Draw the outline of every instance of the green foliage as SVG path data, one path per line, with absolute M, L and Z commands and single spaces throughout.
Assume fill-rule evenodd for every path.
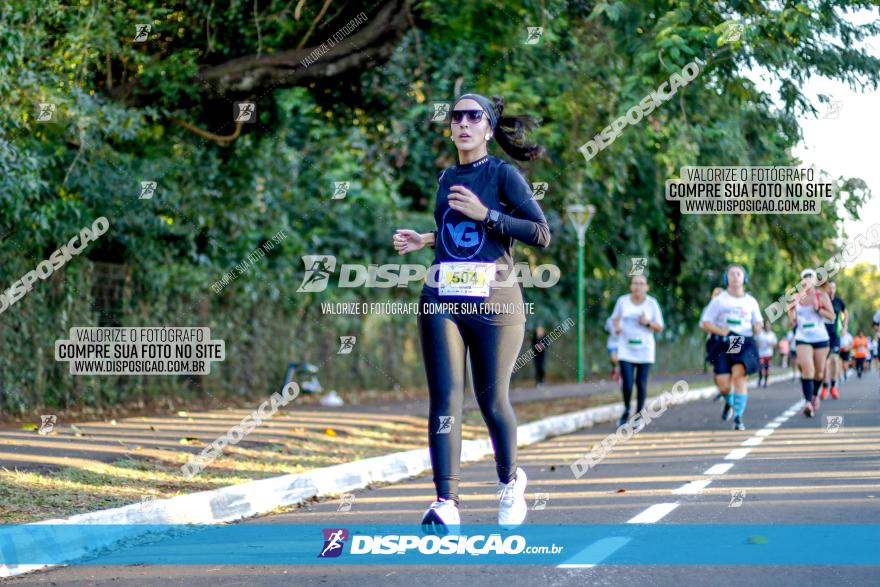
M 307 359 L 322 365 L 324 384 L 343 387 L 424 385 L 413 318 L 392 317 L 325 317 L 319 302 L 414 300 L 419 290 L 329 289 L 321 295 L 294 293 L 302 278 L 301 254 L 334 254 L 341 263 L 397 263 L 389 238 L 397 226 L 431 230 L 437 171 L 456 161 L 447 129 L 427 122 L 431 101 L 452 101 L 455 88 L 505 96 L 505 113 L 539 115 L 544 121 L 534 136 L 547 148 L 547 159 L 523 166 L 529 180 L 551 184 L 542 205 L 553 230 L 553 244 L 545 251 L 516 246 L 516 260 L 560 265 L 563 277 L 557 288 L 524 291 L 549 326 L 584 312 L 589 332 L 599 332 L 616 296 L 625 292 L 629 257 L 648 257 L 652 289 L 667 314 L 666 339 L 692 348 L 697 317 L 729 260 L 746 264 L 760 302 L 776 297 L 796 280 L 800 266 L 816 266 L 833 254 L 842 211 L 855 217 L 870 193 L 861 180 L 846 177 L 839 203 L 816 216 L 686 216 L 663 199 L 663 183 L 685 165 L 793 165 L 789 150 L 801 138 L 795 114 L 814 109 L 799 90 L 808 75 L 817 74 L 876 88 L 879 63 L 855 44 L 878 31 L 877 23 L 850 26 L 842 13 L 865 3 L 818 0 L 772 10 L 756 0 L 721 8 L 714 3 L 555 0 L 423 2 L 412 8 L 416 28 L 407 32 L 386 62 L 305 87 L 277 88 L 256 98 L 259 119 L 225 147 L 174 122 L 178 119 L 216 135 L 233 134 L 231 96 L 219 102 L 195 77 L 200 68 L 250 54 L 266 55 L 320 43 L 360 9 L 373 16 L 377 6 L 334 5 L 313 28 L 321 3 L 306 3 L 297 19 L 291 2 L 241 3 L 65 2 L 26 0 L 4 3 L 0 20 L 0 264 L 6 287 L 98 216 L 107 216 L 112 228 L 82 256 L 0 315 L 4 350 L 0 354 L 0 410 L 18 413 L 40 406 L 113 404 L 156 395 L 197 393 L 263 395 L 279 382 L 288 359 Z M 75 378 L 52 359 L 53 342 L 71 327 L 106 323 L 211 326 L 227 343 L 228 360 L 200 382 L 174 378 Z M 701 76 L 587 163 L 576 149 L 695 57 L 709 61 Z M 563 213 L 566 204 L 588 201 L 598 208 L 587 238 L 587 309 L 574 308 L 576 239 Z M 127 280 L 112 311 L 96 301 L 93 263 L 114 263 Z M 280 229 L 290 236 L 218 295 L 210 285 Z M 763 67 L 781 83 L 781 110 L 741 73 L 745 67 Z M 358 334 L 364 345 L 350 359 L 335 355 L 339 335 Z M 556 376 L 571 377 L 573 337 L 561 341 Z M 53 123 L 35 123 L 38 103 L 56 103 Z M 154 27 L 150 43 L 132 43 L 136 23 Z M 729 21 L 745 25 L 740 40 L 721 39 Z M 347 198 L 331 201 L 334 180 L 351 182 Z M 539 44 L 525 45 L 526 27 L 545 27 Z M 138 199 L 142 180 L 159 184 L 153 199 Z M 599 339 L 589 346 L 595 368 L 605 368 Z M 405 260 L 429 264 L 429 250 Z

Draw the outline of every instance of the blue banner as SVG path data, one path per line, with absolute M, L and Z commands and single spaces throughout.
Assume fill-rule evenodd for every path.
M 585 525 L 525 525 L 507 530 L 495 525 L 464 525 L 455 533 L 444 536 L 426 535 L 418 525 L 374 525 L 352 524 L 301 525 L 248 523 L 229 525 L 109 525 L 37 524 L 0 526 L 0 564 L 10 567 L 40 564 L 160 565 L 195 564 L 303 565 L 324 564 L 502 564 L 584 565 L 593 564 L 743 565 L 880 565 L 880 525 L 684 525 L 662 524 Z

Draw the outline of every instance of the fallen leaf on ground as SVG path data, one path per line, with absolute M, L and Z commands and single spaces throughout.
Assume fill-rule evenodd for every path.
M 747 541 L 748 544 L 767 544 L 769 541 L 767 537 L 762 535 L 756 535 L 748 537 Z

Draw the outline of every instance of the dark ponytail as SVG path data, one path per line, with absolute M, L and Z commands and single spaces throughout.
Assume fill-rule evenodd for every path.
M 501 148 L 511 157 L 520 161 L 535 161 L 544 155 L 545 151 L 543 147 L 534 143 L 526 143 L 526 131 L 534 129 L 540 121 L 532 116 L 502 116 L 504 101 L 501 96 L 493 95 L 491 99 L 493 103 L 498 122 L 493 134 Z

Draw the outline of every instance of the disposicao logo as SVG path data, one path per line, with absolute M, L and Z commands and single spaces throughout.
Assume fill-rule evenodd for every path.
M 334 558 L 338 557 L 342 554 L 344 545 L 349 536 L 349 532 L 345 529 L 334 528 L 322 530 L 324 537 L 323 547 L 317 558 Z
M 329 255 L 305 255 L 302 258 L 306 268 L 306 273 L 302 283 L 296 292 L 320 292 L 326 289 L 329 279 L 329 275 L 335 270 L 336 260 L 335 256 Z

